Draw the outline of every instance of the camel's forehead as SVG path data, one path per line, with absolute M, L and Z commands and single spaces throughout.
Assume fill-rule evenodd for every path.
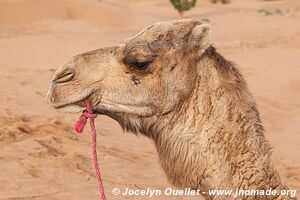
M 162 36 L 167 37 L 170 39 L 176 39 L 181 38 L 189 32 L 190 32 L 193 27 L 198 24 L 199 24 L 199 22 L 192 20 L 177 20 L 175 21 L 171 21 L 159 22 L 147 27 L 135 36 L 127 40 L 126 39 L 126 43 L 138 41 L 146 41 L 150 42 L 159 38 L 164 37 Z

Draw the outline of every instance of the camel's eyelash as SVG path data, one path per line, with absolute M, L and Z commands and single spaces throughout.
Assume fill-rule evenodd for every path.
M 143 71 L 147 69 L 152 61 L 144 61 L 142 62 L 138 61 L 134 61 L 136 62 L 132 62 L 130 65 L 130 69 L 135 70 L 141 70 Z

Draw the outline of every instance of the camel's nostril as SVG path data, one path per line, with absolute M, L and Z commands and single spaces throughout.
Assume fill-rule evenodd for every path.
M 75 72 L 73 69 L 67 69 L 63 71 L 55 76 L 53 80 L 53 83 L 62 83 L 72 80 L 73 76 L 74 78 Z

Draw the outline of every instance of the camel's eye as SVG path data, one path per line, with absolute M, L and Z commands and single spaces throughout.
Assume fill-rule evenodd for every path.
M 148 61 L 144 62 L 140 62 L 136 61 L 136 62 L 131 63 L 130 68 L 133 70 L 146 70 L 149 65 L 151 62 Z

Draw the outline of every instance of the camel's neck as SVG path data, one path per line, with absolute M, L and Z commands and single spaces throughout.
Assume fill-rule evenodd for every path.
M 226 61 L 212 49 L 212 52 L 208 52 L 199 61 L 197 82 L 193 93 L 190 98 L 174 115 L 159 122 L 162 123 L 168 123 L 156 130 L 154 138 L 161 163 L 170 181 L 175 185 L 181 187 L 199 188 L 203 190 L 220 188 L 235 189 L 251 188 L 260 189 L 283 187 L 278 174 L 274 168 L 270 158 L 270 148 L 264 139 L 263 131 L 256 106 L 252 97 L 243 79 L 235 67 L 230 63 Z

